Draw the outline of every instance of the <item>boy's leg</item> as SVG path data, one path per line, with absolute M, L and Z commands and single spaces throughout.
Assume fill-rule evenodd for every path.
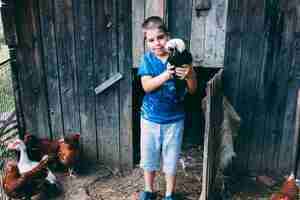
M 154 184 L 155 172 L 159 170 L 160 155 L 161 144 L 160 133 L 160 125 L 141 118 L 141 159 L 140 163 L 141 169 L 142 167 L 144 171 L 145 191 L 153 192 L 154 188 Z
M 166 196 L 168 196 L 173 195 L 171 194 L 175 192 L 176 180 L 176 175 L 171 175 L 165 174 L 166 184 Z
M 177 163 L 181 149 L 182 140 L 184 124 L 184 120 L 183 120 L 170 124 L 163 125 L 163 130 L 162 134 L 163 138 L 162 150 L 163 162 L 163 171 L 165 172 L 166 186 L 166 196 L 170 196 L 171 194 L 175 192 L 176 178 L 176 173 Z
M 155 171 L 144 171 L 144 175 L 145 187 L 145 191 L 153 192 L 154 190 L 154 184 L 155 174 L 156 176 Z

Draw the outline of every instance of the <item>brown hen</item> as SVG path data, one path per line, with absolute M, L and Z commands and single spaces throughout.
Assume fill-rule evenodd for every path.
M 74 176 L 73 173 L 74 168 L 76 165 L 79 159 L 80 153 L 80 146 L 79 142 L 80 134 L 72 134 L 74 135 L 67 136 L 60 140 L 59 139 L 59 144 L 58 157 L 60 162 L 69 169 L 69 174 L 70 176 Z
M 47 155 L 43 160 L 41 160 L 37 166 L 30 171 L 23 174 L 20 174 L 19 169 L 18 171 L 17 163 L 13 161 L 10 161 L 6 163 L 4 171 L 4 174 L 2 178 L 2 186 L 6 194 L 11 198 L 23 198 L 30 199 L 31 197 L 32 196 L 37 194 L 41 192 L 47 182 L 46 178 L 48 174 L 47 167 L 48 162 L 49 160 Z

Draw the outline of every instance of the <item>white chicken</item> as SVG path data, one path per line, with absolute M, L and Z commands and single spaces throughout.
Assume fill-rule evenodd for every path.
M 20 151 L 20 158 L 17 165 L 18 169 L 21 175 L 22 174 L 30 171 L 34 168 L 39 164 L 39 162 L 33 161 L 31 161 L 28 157 L 26 149 L 26 146 L 22 140 L 18 139 L 15 140 L 15 141 L 9 144 L 8 145 L 8 149 Z M 48 169 L 48 174 L 46 178 L 46 180 L 48 180 L 50 184 L 56 186 L 54 187 L 58 187 L 59 186 L 58 181 L 53 173 Z

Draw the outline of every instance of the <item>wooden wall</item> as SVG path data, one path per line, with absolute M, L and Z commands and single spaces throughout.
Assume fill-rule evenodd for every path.
M 9 46 L 16 51 L 16 58 L 15 79 L 17 99 L 20 106 L 18 110 L 22 122 L 21 126 L 27 129 L 33 134 L 44 137 L 55 138 L 74 132 L 81 132 L 83 152 L 88 161 L 101 160 L 114 167 L 131 168 L 133 163 L 132 152 L 131 109 L 132 105 L 131 82 L 131 50 L 131 32 L 130 28 L 131 24 L 131 1 L 104 0 L 98 1 L 47 0 L 43 1 L 33 0 L 24 1 L 11 0 L 5 1 L 2 8 L 4 23 L 7 28 L 5 34 Z M 98 95 L 94 92 L 95 88 L 117 73 L 122 74 L 123 78 Z
M 300 23 L 300 6 L 299 1 L 293 0 L 286 1 L 280 0 L 234 0 L 229 1 L 228 10 L 224 72 L 225 76 L 224 83 L 225 93 L 230 99 L 241 116 L 242 122 L 241 129 L 237 144 L 238 155 L 237 168 L 241 170 L 260 171 L 272 173 L 287 173 L 291 170 L 296 94 L 296 90 L 300 87 L 299 75 L 300 69 L 299 65 Z

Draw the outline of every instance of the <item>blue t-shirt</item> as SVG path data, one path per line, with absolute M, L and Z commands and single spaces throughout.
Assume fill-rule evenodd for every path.
M 146 93 L 143 99 L 143 103 L 141 109 L 141 116 L 146 119 L 158 123 L 169 123 L 184 119 L 185 115 L 184 110 L 184 104 L 183 102 L 186 91 L 186 87 L 182 88 L 179 92 L 175 86 L 175 79 L 170 79 L 164 83 L 161 87 L 154 91 Z M 147 75 L 155 77 L 162 73 L 166 70 L 167 63 L 168 62 L 164 63 L 151 52 L 147 52 L 142 58 L 138 71 L 138 75 L 143 76 Z

